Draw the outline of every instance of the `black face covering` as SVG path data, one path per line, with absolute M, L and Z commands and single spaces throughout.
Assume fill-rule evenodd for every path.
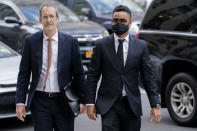
M 119 23 L 115 24 L 117 25 L 112 25 L 112 28 L 115 34 L 118 35 L 122 35 L 128 31 L 129 29 L 128 25 L 123 24 Z

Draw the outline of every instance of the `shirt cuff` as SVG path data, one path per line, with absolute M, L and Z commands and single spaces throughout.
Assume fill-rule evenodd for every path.
M 26 105 L 23 103 L 18 103 L 15 105 Z
M 87 106 L 94 105 L 96 104 L 86 104 Z

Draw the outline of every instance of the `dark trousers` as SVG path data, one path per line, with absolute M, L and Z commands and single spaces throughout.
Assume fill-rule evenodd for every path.
M 74 118 L 70 112 L 69 111 L 61 96 L 51 97 L 51 98 L 42 94 L 43 93 L 38 93 L 36 90 L 32 103 L 31 110 L 32 120 L 33 118 L 34 131 L 74 131 Z
M 121 97 L 123 98 L 119 98 L 109 111 L 105 114 L 101 116 L 102 120 L 102 131 L 140 131 L 141 125 L 141 119 L 140 117 L 136 117 L 133 113 L 129 106 L 128 100 L 127 97 Z

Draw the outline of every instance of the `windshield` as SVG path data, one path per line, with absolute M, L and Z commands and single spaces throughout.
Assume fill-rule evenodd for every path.
M 112 13 L 114 8 L 119 5 L 124 5 L 126 6 L 131 10 L 132 14 L 139 14 L 143 13 L 143 12 L 142 8 L 137 5 L 136 3 L 131 0 L 91 0 L 92 4 L 94 5 L 96 10 L 101 14 L 107 14 Z
M 39 10 L 41 3 L 37 3 L 27 4 L 20 3 L 19 5 L 18 3 L 18 6 L 21 11 L 27 19 L 27 20 L 38 23 L 39 21 Z M 60 3 L 56 2 L 55 3 L 56 7 L 58 11 L 60 18 L 60 22 L 78 22 L 79 20 L 79 18 L 71 11 L 66 7 Z
M 0 44 L 0 58 L 3 58 L 12 56 L 16 56 L 16 53 L 15 52 L 11 50 L 7 47 L 1 43 Z

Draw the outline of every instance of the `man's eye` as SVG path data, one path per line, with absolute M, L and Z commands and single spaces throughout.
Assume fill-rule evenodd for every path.
M 118 22 L 123 24 L 127 23 L 127 20 L 125 19 L 118 19 L 116 18 L 112 20 L 112 22 L 117 23 L 118 23 Z
M 118 19 L 113 19 L 113 22 L 118 22 L 120 20 Z
M 44 19 L 47 19 L 49 17 L 47 16 L 43 16 Z
M 128 21 L 125 19 L 121 19 L 120 22 L 122 23 L 126 23 Z
M 56 16 L 52 15 L 49 15 L 50 18 L 54 18 Z

